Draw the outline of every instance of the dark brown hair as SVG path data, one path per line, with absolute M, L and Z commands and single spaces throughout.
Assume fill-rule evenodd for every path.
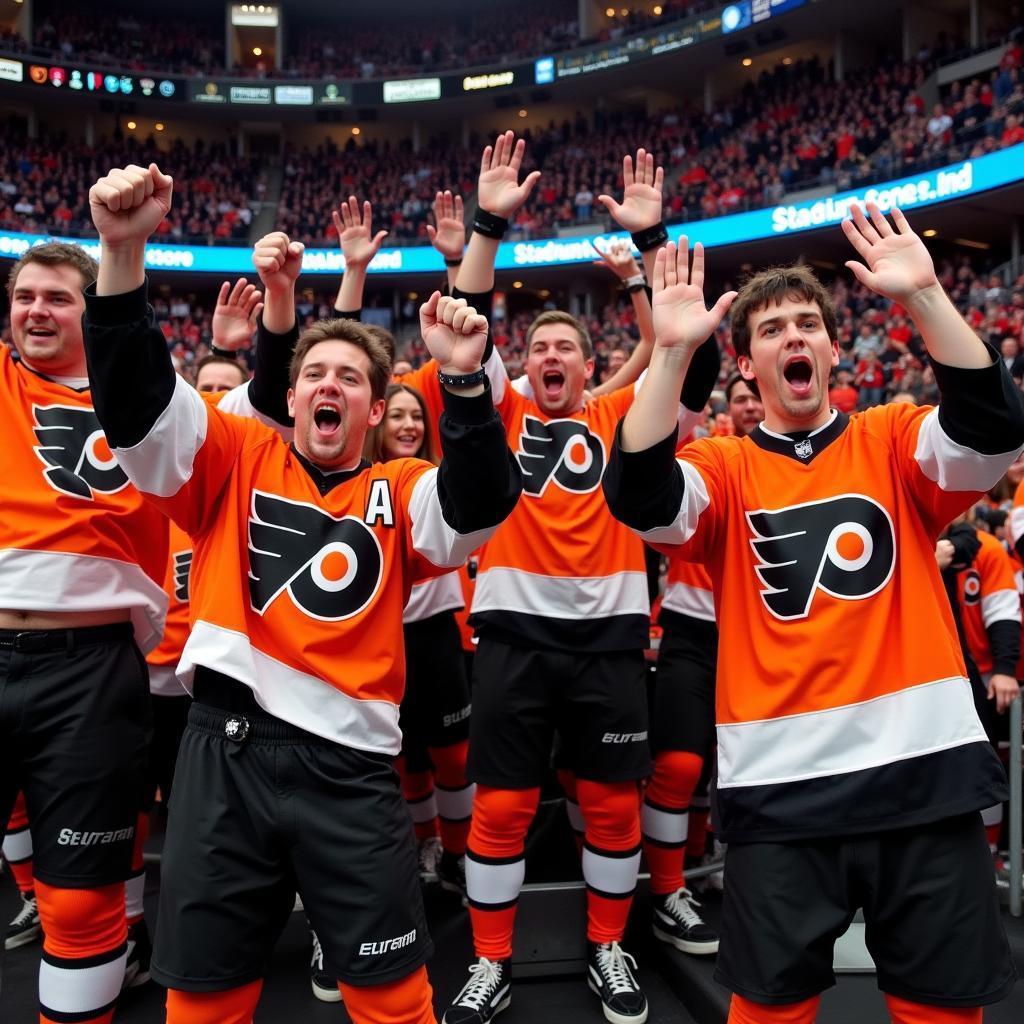
M 778 305 L 788 298 L 818 304 L 826 332 L 831 340 L 837 339 L 837 322 L 834 304 L 829 293 L 808 267 L 798 264 L 790 266 L 776 266 L 758 272 L 746 280 L 732 306 L 730 314 L 732 343 L 737 356 L 749 356 L 751 347 L 749 316 L 773 305 Z
M 528 350 L 533 335 L 538 328 L 550 324 L 565 324 L 574 328 L 578 334 L 581 348 L 584 359 L 590 359 L 593 355 L 593 345 L 588 331 L 582 322 L 567 312 L 556 310 L 548 310 L 538 315 L 528 329 L 526 339 L 526 346 Z
M 391 375 L 391 361 L 381 341 L 363 325 L 355 321 L 344 319 L 330 319 L 317 322 L 302 333 L 294 348 L 290 366 L 290 385 L 294 389 L 303 363 L 310 350 L 319 343 L 334 340 L 349 342 L 365 352 L 370 362 L 369 375 L 372 399 L 376 401 L 383 398 Z
M 29 264 L 36 263 L 46 266 L 71 266 L 79 271 L 83 279 L 82 289 L 96 281 L 98 273 L 98 263 L 79 245 L 61 242 L 49 242 L 28 249 L 11 268 L 7 281 L 8 298 L 12 298 L 18 277 L 22 269 Z
M 409 393 L 418 402 L 423 416 L 424 426 L 424 435 L 415 457 L 437 465 L 439 460 L 434 450 L 433 438 L 430 426 L 430 414 L 424 398 L 418 390 L 408 385 L 397 383 L 390 383 L 386 389 L 385 398 L 386 404 L 384 417 L 367 435 L 364 447 L 364 453 L 371 462 L 384 462 L 388 460 L 384 448 L 384 438 L 387 413 L 392 398 L 399 393 Z
M 194 369 L 194 379 L 198 388 L 200 373 L 205 366 L 213 364 L 223 364 L 231 366 L 238 370 L 240 374 L 240 384 L 249 381 L 249 371 L 237 359 L 211 353 L 199 360 Z

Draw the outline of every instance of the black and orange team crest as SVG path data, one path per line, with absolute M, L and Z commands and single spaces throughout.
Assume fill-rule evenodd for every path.
M 378 591 L 383 571 L 383 553 L 378 539 L 364 522 L 353 516 L 334 517 L 313 505 L 254 490 L 249 525 L 249 591 L 252 608 L 262 616 L 284 590 L 298 609 L 316 619 L 330 621 L 350 618 L 363 610 Z
M 545 421 L 526 415 L 523 420 L 516 456 L 523 474 L 524 492 L 534 496 L 542 495 L 551 479 L 564 490 L 579 493 L 588 493 L 599 486 L 606 462 L 606 452 L 602 440 L 590 432 L 585 422 L 570 419 Z
M 98 494 L 114 494 L 128 485 L 128 479 L 110 451 L 94 410 L 89 408 L 55 405 L 45 406 L 33 405 L 34 433 L 39 444 L 33 449 L 46 468 L 43 475 L 53 488 L 61 493 L 91 501 Z
M 818 589 L 838 599 L 861 600 L 876 594 L 891 578 L 895 564 L 895 534 L 891 516 L 877 501 L 860 494 L 848 494 L 776 510 L 748 512 L 746 518 L 754 537 L 749 542 L 759 561 L 754 570 L 764 586 L 760 595 L 769 612 L 779 620 L 806 618 Z

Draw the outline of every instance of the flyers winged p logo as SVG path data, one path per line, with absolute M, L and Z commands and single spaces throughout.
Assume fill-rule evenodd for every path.
M 579 493 L 587 493 L 599 487 L 606 460 L 603 442 L 589 431 L 585 423 L 575 420 L 553 420 L 546 423 L 527 415 L 523 421 L 523 426 L 516 455 L 522 471 L 524 491 L 534 496 L 542 495 L 551 479 L 564 490 Z
M 174 595 L 176 599 L 182 602 L 188 602 L 190 598 L 190 576 L 193 554 L 191 550 L 173 553 Z
M 874 500 L 855 493 L 776 510 L 749 512 L 745 516 L 754 535 L 749 542 L 758 560 L 754 570 L 764 586 L 760 596 L 773 617 L 785 620 L 807 617 L 815 594 L 819 590 L 842 600 L 860 600 L 874 595 L 888 583 L 895 565 L 895 532 L 890 514 Z
M 34 433 L 39 443 L 33 450 L 45 466 L 44 475 L 50 485 L 59 492 L 91 501 L 97 494 L 113 494 L 125 487 L 129 481 L 111 453 L 95 413 L 92 409 L 57 405 L 47 406 L 33 405 Z
M 249 525 L 249 586 L 251 605 L 261 616 L 285 590 L 297 607 L 312 618 L 330 621 L 348 618 L 364 609 L 377 591 L 383 572 L 383 554 L 376 536 L 361 520 L 347 515 L 338 520 L 316 506 L 253 490 Z

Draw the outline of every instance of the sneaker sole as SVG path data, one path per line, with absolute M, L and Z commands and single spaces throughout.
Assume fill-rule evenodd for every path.
M 342 1001 L 342 995 L 339 989 L 336 987 L 329 989 L 317 985 L 315 981 L 311 981 L 311 987 L 313 995 L 321 1002 L 330 1003 L 337 1003 Z
M 649 1008 L 646 1004 L 641 1014 L 632 1015 L 620 1014 L 610 1008 L 601 1000 L 602 1009 L 605 1019 L 614 1024 L 643 1024 L 647 1021 Z M 592 980 L 588 979 L 588 986 L 592 992 L 600 998 L 600 991 L 594 984 Z
M 509 993 L 494 1009 L 489 1019 L 492 1019 L 500 1013 L 507 1009 L 510 1005 L 511 1001 L 511 994 Z M 446 1011 L 441 1020 L 441 1024 L 448 1024 Z
M 143 986 L 151 980 L 151 975 L 149 970 L 141 970 L 136 969 L 135 972 L 130 974 L 126 970 L 126 975 L 121 987 L 122 992 Z
M 667 933 L 652 925 L 653 934 L 661 941 L 672 946 L 681 951 L 694 955 L 712 955 L 717 953 L 719 948 L 719 940 L 698 943 L 678 938 Z
M 12 950 L 28 944 L 34 941 L 41 936 L 42 932 L 41 925 L 37 925 L 15 936 L 10 936 L 5 939 L 5 950 Z

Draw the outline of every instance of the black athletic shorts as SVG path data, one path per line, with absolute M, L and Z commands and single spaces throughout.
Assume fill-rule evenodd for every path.
M 708 758 L 715 745 L 715 681 L 717 661 L 718 631 L 715 623 L 677 614 L 669 615 L 663 612 L 661 618 L 663 633 L 658 653 L 651 711 L 651 747 L 654 754 L 664 751 L 686 751 Z
M 400 711 L 400 726 L 403 737 L 402 749 L 408 770 L 416 772 L 432 768 L 428 747 L 447 747 L 465 741 L 469 736 L 470 690 L 459 630 L 453 612 L 447 611 L 404 626 L 406 661 L 406 688 Z
M 721 943 L 715 978 L 733 991 L 758 1003 L 779 1004 L 806 1000 L 834 985 L 833 944 L 848 928 L 858 907 L 863 907 L 867 946 L 876 963 L 879 989 L 895 997 L 930 1005 L 968 1008 L 998 1002 L 1010 991 L 1017 977 L 1002 927 L 990 853 L 978 812 L 923 825 L 862 836 L 775 843 L 730 843 L 727 850 Z
M 67 888 L 91 888 L 123 881 L 130 875 L 137 816 L 142 800 L 150 718 L 148 672 L 128 622 L 111 625 L 62 630 L 0 632 L 0 831 L 6 826 L 17 791 L 23 789 L 32 834 L 34 875 L 48 885 Z
M 198 689 L 179 754 L 163 855 L 159 914 L 151 974 L 161 985 L 185 991 L 216 991 L 242 985 L 265 975 L 272 948 L 289 917 L 297 890 L 324 950 L 326 964 L 339 980 L 360 987 L 400 980 L 421 966 L 432 952 L 420 894 L 414 835 L 391 758 L 348 748 L 313 735 L 263 713 L 228 711 L 201 703 Z
M 485 637 L 480 638 L 474 664 L 467 779 L 496 788 L 530 788 L 542 785 L 547 774 L 556 730 L 560 740 L 559 763 L 583 779 L 612 782 L 642 779 L 650 774 L 645 662 L 641 651 L 589 653 L 530 649 Z

